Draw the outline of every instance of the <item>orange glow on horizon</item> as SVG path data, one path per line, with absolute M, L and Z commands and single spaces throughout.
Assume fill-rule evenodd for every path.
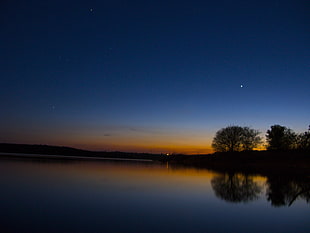
M 187 155 L 194 154 L 209 154 L 214 152 L 212 148 L 207 146 L 193 146 L 189 145 L 185 146 L 179 145 L 139 145 L 129 144 L 125 145 L 123 144 L 115 145 L 117 144 L 112 145 L 92 144 L 87 145 L 85 144 L 75 144 L 71 146 L 78 148 L 97 151 L 118 151 L 127 152 L 148 153 L 152 153 L 156 154 L 160 153 L 167 154 L 189 154 Z
M 65 135 L 61 138 L 57 137 L 56 145 L 60 144 L 88 150 L 103 151 L 118 151 L 127 152 L 150 153 L 158 154 L 162 153 L 177 154 L 208 154 L 214 152 L 211 146 L 212 135 L 205 132 L 188 131 L 176 132 L 171 131 L 149 132 L 142 131 L 136 131 L 130 132 L 124 131 L 107 134 L 95 132 L 97 133 L 92 134 L 85 132 L 69 137 Z
M 12 136 L 12 140 L 8 136 L 6 141 L 12 143 L 38 144 L 73 147 L 79 149 L 83 149 L 95 151 L 118 151 L 127 152 L 150 153 L 158 154 L 162 153 L 177 154 L 206 154 L 213 153 L 211 146 L 212 135 L 207 133 L 204 131 L 190 131 L 157 130 L 142 130 L 142 129 L 135 131 L 121 130 L 117 131 L 117 130 L 107 133 L 103 130 L 99 129 L 94 131 L 82 130 L 79 132 L 53 132 L 41 134 L 36 134 L 28 131 Z

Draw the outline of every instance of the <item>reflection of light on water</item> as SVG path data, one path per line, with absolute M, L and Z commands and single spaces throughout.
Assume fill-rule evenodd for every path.
M 152 226 L 158 232 L 163 232 L 166 227 L 166 232 L 252 232 L 254 227 L 257 232 L 265 232 L 270 225 L 269 232 L 305 232 L 310 227 L 307 215 L 308 207 L 303 203 L 298 203 L 294 209 L 288 208 L 277 209 L 270 211 L 270 204 L 277 206 L 289 205 L 300 189 L 308 186 L 307 179 L 302 178 L 302 182 L 286 180 L 281 175 L 273 177 L 249 176 L 238 173 L 228 174 L 179 166 L 175 164 L 126 161 L 102 161 L 33 160 L 23 159 L 6 160 L 0 158 L 0 184 L 6 186 L 1 190 L 0 207 L 0 224 L 10 227 L 13 232 L 22 232 L 26 226 L 29 232 L 57 232 L 58 228 L 50 219 L 62 223 L 64 228 L 77 232 L 84 228 L 88 232 L 101 232 L 103 227 L 108 232 L 124 232 L 128 229 L 136 229 L 139 225 L 139 232 L 149 232 Z M 257 205 L 249 203 L 256 201 L 257 193 L 257 184 L 265 181 L 269 179 L 268 185 L 269 189 L 268 196 L 262 195 Z M 218 177 L 214 184 L 220 198 L 236 204 L 243 204 L 238 206 L 220 202 L 211 185 L 211 179 Z M 21 208 L 31 207 L 31 214 L 27 211 L 20 211 Z M 176 224 L 172 224 L 171 216 L 180 221 Z M 36 197 L 36 202 L 29 202 L 29 196 Z M 13 219 L 11 214 L 7 214 L 7 209 L 15 213 Z M 62 216 L 70 216 L 64 222 Z M 308 197 L 303 192 L 302 200 Z M 61 215 L 55 214 L 55 210 L 60 211 Z M 122 206 L 121 211 L 114 206 Z M 42 209 L 46 210 L 42 218 Z M 38 218 L 42 224 L 37 224 Z M 120 218 L 124 224 L 119 224 Z M 76 222 L 75 219 L 84 219 Z

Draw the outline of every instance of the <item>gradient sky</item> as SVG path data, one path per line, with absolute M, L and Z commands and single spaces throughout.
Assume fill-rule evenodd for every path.
M 310 122 L 310 74 L 309 70 L 310 52 L 310 2 L 305 0 L 201 1 L 103 1 L 73 1 L 5 0 L 0 2 L 0 108 L 0 142 L 60 145 L 96 150 L 119 150 L 123 151 L 203 153 L 210 152 L 211 140 L 218 129 L 231 125 L 249 126 L 262 131 L 262 137 L 272 124 L 284 125 L 298 132 L 306 131 Z

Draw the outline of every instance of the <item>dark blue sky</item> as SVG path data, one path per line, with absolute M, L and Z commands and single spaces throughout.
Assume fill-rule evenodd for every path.
M 192 153 L 208 151 L 214 133 L 220 128 L 234 124 L 256 128 L 264 133 L 272 124 L 281 124 L 298 131 L 304 131 L 308 128 L 310 117 L 310 78 L 309 74 L 310 8 L 309 1 L 158 1 L 6 1 L 0 3 L 0 75 L 1 79 L 0 94 L 1 113 L 0 118 L 0 141 L 65 145 L 91 149 L 157 152 L 181 152 Z

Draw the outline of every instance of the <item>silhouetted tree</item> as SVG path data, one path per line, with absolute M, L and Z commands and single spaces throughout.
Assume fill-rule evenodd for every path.
M 262 187 L 255 182 L 254 182 L 252 177 L 246 175 L 238 174 L 223 174 L 216 176 L 211 180 L 211 184 L 216 196 L 226 201 L 231 202 L 247 202 L 252 201 L 258 199 L 259 195 L 262 191 Z
M 215 136 L 213 139 L 212 146 L 215 151 L 220 152 L 230 152 L 247 150 L 251 150 L 253 149 L 261 143 L 261 139 L 258 135 L 261 133 L 259 131 L 252 129 L 248 127 L 232 126 L 228 126 L 228 127 L 220 129 L 221 130 L 217 131 Z
M 302 150 L 306 150 L 309 151 L 310 149 L 310 125 L 308 131 L 305 132 L 298 135 L 297 140 L 297 145 L 298 149 Z
M 284 126 L 278 125 L 273 125 L 270 130 L 267 130 L 267 132 L 266 136 L 268 145 L 267 148 L 269 150 L 286 150 L 295 149 L 297 145 L 297 134 L 295 133 L 290 129 Z
M 243 133 L 242 144 L 243 150 L 252 150 L 256 147 L 261 143 L 261 137 L 257 136 L 261 133 L 258 130 L 252 129 L 248 127 L 243 127 Z

